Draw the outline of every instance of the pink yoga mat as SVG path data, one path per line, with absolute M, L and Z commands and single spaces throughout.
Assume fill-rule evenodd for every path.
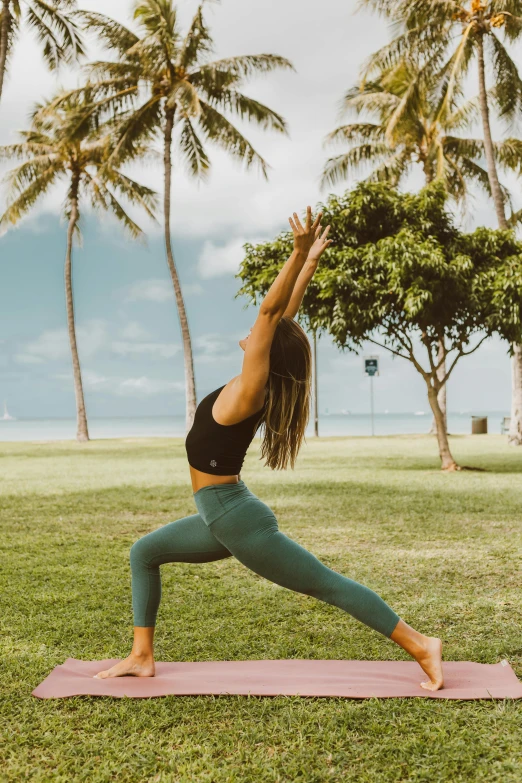
M 427 678 L 416 662 L 398 661 L 330 660 L 259 660 L 204 662 L 160 662 L 156 664 L 156 676 L 152 678 L 123 677 L 101 680 L 93 678 L 95 674 L 114 665 L 119 659 L 96 661 L 85 661 L 69 658 L 63 664 L 56 667 L 31 694 L 39 698 L 58 698 L 82 695 L 145 698 L 172 695 L 236 695 L 370 698 L 403 697 L 424 697 L 469 700 L 473 699 L 522 698 L 522 684 L 507 661 L 494 664 L 449 661 L 444 663 L 445 689 L 435 692 L 426 691 L 418 684 Z

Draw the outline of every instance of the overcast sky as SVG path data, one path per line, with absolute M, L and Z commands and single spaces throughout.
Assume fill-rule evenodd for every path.
M 199 398 L 240 371 L 242 354 L 236 341 L 248 331 L 256 312 L 234 297 L 239 284 L 235 278 L 245 241 L 268 240 L 287 225 L 287 215 L 326 198 L 327 192 L 319 190 L 319 179 L 328 151 L 323 148 L 323 137 L 339 124 L 338 105 L 345 91 L 356 82 L 361 62 L 389 38 L 385 22 L 364 12 L 354 13 L 356 2 L 322 1 L 222 0 L 221 4 L 209 4 L 206 13 L 215 39 L 216 57 L 267 52 L 286 56 L 297 71 L 274 73 L 246 84 L 243 91 L 281 113 L 288 123 L 289 136 L 265 132 L 234 120 L 271 167 L 268 183 L 254 170 L 248 172 L 211 146 L 212 173 L 205 185 L 192 183 L 175 160 L 172 203 L 172 234 L 194 341 Z M 84 372 L 88 411 L 92 416 L 178 414 L 183 412 L 183 366 L 178 323 L 161 240 L 161 228 L 147 225 L 148 246 L 129 241 L 111 221 L 84 214 L 82 248 L 75 250 L 74 284 L 80 355 Z M 0 400 L 7 399 L 12 412 L 19 417 L 73 416 L 74 406 L 63 294 L 64 225 L 58 217 L 64 191 L 56 189 L 16 228 L 0 238 Z M 62 71 L 57 78 L 46 70 L 33 37 L 24 33 L 13 59 L 0 110 L 0 144 L 16 140 L 16 130 L 25 128 L 34 103 L 52 95 L 59 85 L 75 84 L 79 73 Z M 494 340 L 463 361 L 450 384 L 449 405 L 453 411 L 509 411 L 510 368 L 505 346 Z M 319 356 L 321 409 L 367 412 L 369 383 L 362 375 L 361 358 L 335 350 L 327 338 L 321 338 Z M 423 382 L 409 364 L 380 352 L 383 372 L 376 383 L 376 410 L 405 411 L 428 410 Z M 467 228 L 477 224 L 496 225 L 491 205 L 479 197 L 468 207 Z M 118 20 L 129 23 L 129 1 L 83 2 L 81 7 L 109 13 Z M 135 167 L 134 175 L 161 191 L 162 175 L 160 166 Z M 177 3 L 185 29 L 197 5 L 192 0 Z M 414 174 L 409 186 L 418 187 L 421 177 Z M 337 193 L 354 183 L 336 186 Z

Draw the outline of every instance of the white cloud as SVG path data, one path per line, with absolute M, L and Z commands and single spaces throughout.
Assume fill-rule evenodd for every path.
M 185 386 L 183 382 L 153 379 L 146 376 L 125 378 L 117 376 L 104 376 L 93 371 L 86 370 L 81 373 L 85 390 L 94 393 L 103 393 L 115 396 L 146 397 L 169 392 L 184 392 Z M 66 382 L 68 384 L 72 383 L 72 373 L 61 373 L 53 375 L 55 379 Z
M 119 334 L 121 338 L 128 340 L 147 340 L 150 336 L 149 332 L 136 321 L 130 321 L 125 327 L 121 328 Z
M 185 387 L 184 382 L 177 382 L 158 379 L 151 379 L 145 376 L 137 378 L 129 378 L 121 382 L 118 391 L 120 395 L 141 396 L 149 396 L 171 391 L 184 391 Z
M 174 302 L 174 292 L 172 283 L 170 279 L 157 279 L 152 279 L 137 281 L 126 288 L 124 295 L 125 301 L 130 302 L 142 301 L 163 302 L 169 301 Z M 184 283 L 182 290 L 184 296 L 198 295 L 203 292 L 202 286 L 198 283 Z
M 147 301 L 162 302 L 170 300 L 174 300 L 174 293 L 171 281 L 160 279 L 149 279 L 135 282 L 126 289 L 125 299 L 130 302 L 137 301 Z
M 173 343 L 134 342 L 118 341 L 114 341 L 111 345 L 111 350 L 115 353 L 122 356 L 137 355 L 145 354 L 151 356 L 161 358 L 171 358 L 181 350 L 180 346 Z
M 184 296 L 188 296 L 199 295 L 203 292 L 203 287 L 198 283 L 184 283 L 182 289 Z
M 39 364 L 45 361 L 40 357 L 29 354 L 24 353 L 21 353 L 14 355 L 14 361 L 21 364 Z
M 193 343 L 196 361 L 199 363 L 225 362 L 229 360 L 236 360 L 238 352 L 241 352 L 236 339 L 232 338 L 228 335 L 224 336 L 218 333 L 208 333 L 199 336 L 193 339 Z
M 15 361 L 26 364 L 33 363 L 41 363 L 45 361 L 55 361 L 67 358 L 70 354 L 70 347 L 68 333 L 65 328 L 44 330 L 37 339 L 24 345 L 23 350 L 15 356 Z M 106 322 L 99 320 L 91 320 L 84 325 L 76 328 L 76 333 L 79 353 L 83 358 L 92 356 L 106 344 L 107 328 Z
M 111 341 L 109 337 L 108 326 L 106 322 L 99 320 L 93 320 L 84 325 L 76 327 L 78 347 L 81 361 L 103 351 L 112 353 L 121 356 L 146 356 L 154 358 L 169 359 L 180 352 L 181 346 L 174 343 L 155 342 L 151 341 L 149 333 L 137 322 L 130 322 L 118 332 L 124 339 Z M 45 362 L 54 361 L 68 360 L 70 356 L 70 347 L 68 335 L 66 328 L 43 331 L 38 338 L 24 345 L 22 350 L 13 357 L 18 364 L 41 364 Z
M 209 240 L 205 241 L 199 257 L 198 269 L 199 273 L 202 278 L 211 278 L 223 275 L 237 272 L 241 263 L 245 256 L 243 247 L 244 243 L 248 241 L 255 245 L 265 240 L 258 238 L 250 238 L 238 237 L 220 246 Z

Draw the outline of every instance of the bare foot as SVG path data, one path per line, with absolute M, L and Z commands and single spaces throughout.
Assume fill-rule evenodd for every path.
M 155 676 L 155 664 L 152 656 L 139 656 L 132 653 L 126 658 L 109 669 L 98 673 L 95 678 L 101 679 L 124 676 L 151 677 Z
M 442 643 L 440 639 L 435 637 L 426 637 L 426 643 L 422 652 L 414 656 L 416 660 L 424 671 L 428 676 L 429 680 L 420 683 L 423 688 L 430 691 L 435 691 L 441 689 L 443 685 L 442 654 Z

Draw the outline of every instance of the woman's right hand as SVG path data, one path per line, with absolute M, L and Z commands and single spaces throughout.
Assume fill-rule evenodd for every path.
M 305 225 L 302 225 L 296 212 L 293 213 L 293 218 L 288 218 L 293 232 L 294 238 L 294 250 L 301 254 L 307 256 L 316 238 L 316 232 L 322 216 L 320 211 L 312 224 L 312 216 L 311 207 L 307 206 Z

